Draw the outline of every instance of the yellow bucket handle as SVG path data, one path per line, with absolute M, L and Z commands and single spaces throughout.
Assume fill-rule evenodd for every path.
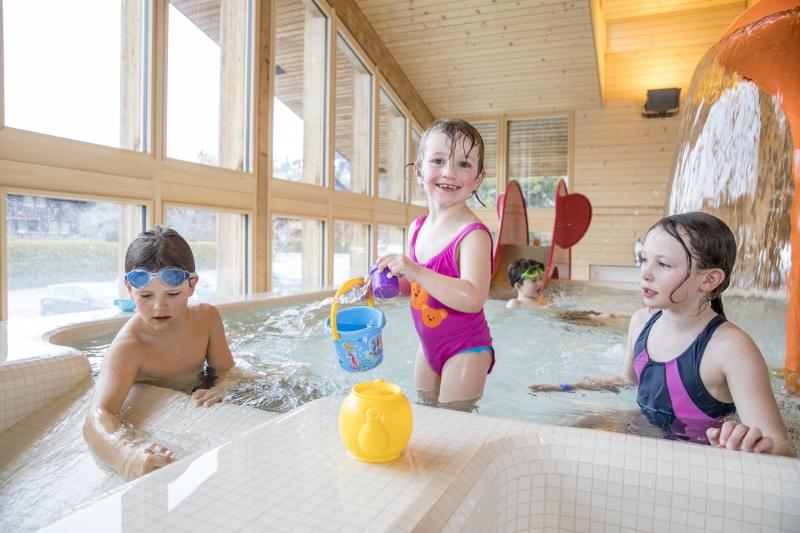
M 339 297 L 356 287 L 362 286 L 365 284 L 365 280 L 361 278 L 353 278 L 344 282 L 338 289 L 333 298 L 333 302 L 331 307 L 330 322 L 331 336 L 334 341 L 339 341 L 339 336 L 336 324 L 336 314 L 339 300 Z M 369 289 L 368 296 L 368 304 L 370 307 L 374 307 L 374 297 L 372 291 Z

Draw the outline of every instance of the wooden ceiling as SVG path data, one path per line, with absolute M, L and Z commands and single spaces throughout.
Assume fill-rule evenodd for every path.
M 583 106 L 597 106 L 608 100 L 644 100 L 647 88 L 681 87 L 685 93 L 697 63 L 728 27 L 755 0 L 499 0 L 354 0 L 434 116 L 468 116 L 557 111 Z M 287 73 L 276 80 L 279 96 L 301 115 L 302 79 L 292 80 L 292 73 L 302 74 L 302 34 L 303 1 L 277 0 L 278 63 Z M 216 40 L 218 36 L 219 0 L 170 0 L 177 7 Z
M 647 88 L 680 87 L 686 90 L 695 67 L 702 56 L 722 35 L 726 27 L 746 9 L 748 2 L 738 0 L 355 0 L 434 116 L 475 115 L 557 110 L 600 104 L 602 100 L 630 99 L 643 100 Z M 595 9 L 595 25 L 599 46 L 596 54 L 591 6 Z
M 546 108 L 562 109 L 600 100 L 589 1 L 515 0 L 355 0 L 434 116 L 488 114 Z

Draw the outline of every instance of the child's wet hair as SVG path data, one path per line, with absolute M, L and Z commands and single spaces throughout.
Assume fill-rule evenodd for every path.
M 526 272 L 532 269 L 540 269 L 543 273 L 545 269 L 545 265 L 542 263 L 532 259 L 522 258 L 516 260 L 509 265 L 508 270 L 508 275 L 509 281 L 512 287 L 517 283 L 522 281 L 522 275 Z
M 737 247 L 734 235 L 726 223 L 714 216 L 703 212 L 692 212 L 665 217 L 648 230 L 648 233 L 656 228 L 660 228 L 676 239 L 685 250 L 688 261 L 688 269 L 685 280 L 689 278 L 694 260 L 698 270 L 705 270 L 715 268 L 721 269 L 725 275 L 724 280 L 707 297 L 713 310 L 724 317 L 724 312 L 721 298 L 721 294 L 730 285 L 730 278 L 736 259 Z M 688 239 L 688 246 L 684 239 L 685 235 Z
M 425 150 L 428 141 L 431 136 L 436 133 L 443 133 L 450 141 L 450 157 L 452 157 L 456 148 L 458 140 L 462 140 L 470 144 L 466 154 L 468 157 L 473 149 L 477 148 L 479 153 L 476 177 L 484 170 L 484 163 L 485 145 L 481 135 L 476 128 L 466 121 L 461 119 L 453 119 L 441 118 L 436 121 L 425 131 L 421 137 L 414 166 L 417 171 L 421 168 Z M 477 197 L 477 191 L 475 191 L 475 197 L 485 208 L 485 204 Z
M 156 272 L 167 267 L 179 267 L 190 273 L 195 273 L 195 262 L 191 248 L 184 238 L 172 228 L 157 225 L 151 230 L 147 230 L 139 234 L 128 246 L 125 259 L 125 271 L 129 272 L 137 268 L 144 268 L 152 272 Z

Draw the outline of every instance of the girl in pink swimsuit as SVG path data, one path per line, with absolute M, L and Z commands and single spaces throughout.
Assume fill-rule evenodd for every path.
M 466 201 L 475 194 L 484 176 L 483 164 L 484 144 L 479 132 L 466 121 L 441 119 L 435 123 L 423 134 L 414 168 L 417 181 L 427 194 L 430 213 L 414 221 L 409 229 L 410 241 L 410 257 L 402 254 L 387 255 L 378 260 L 378 269 L 388 268 L 396 275 L 406 277 L 412 286 L 411 305 L 412 318 L 421 341 L 415 364 L 415 383 L 422 400 L 460 409 L 471 409 L 483 393 L 486 377 L 495 362 L 492 341 L 483 310 L 491 281 L 492 243 L 489 231 L 466 205 Z

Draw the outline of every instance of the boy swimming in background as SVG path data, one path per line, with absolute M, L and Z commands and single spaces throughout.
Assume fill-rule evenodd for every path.
M 192 252 L 187 242 L 174 230 L 156 225 L 154 230 L 144 231 L 130 244 L 126 253 L 124 283 L 136 306 L 136 313 L 125 324 L 113 340 L 105 356 L 84 427 L 85 440 L 96 456 L 128 481 L 172 462 L 176 458 L 172 450 L 145 437 L 137 435 L 135 429 L 121 418 L 120 411 L 134 381 L 181 381 L 189 383 L 202 373 L 220 378 L 235 365 L 227 343 L 220 314 L 213 305 L 202 303 L 188 305 L 188 299 L 194 292 L 198 281 Z M 222 400 L 224 390 L 218 380 L 216 386 L 203 385 L 191 394 L 198 405 L 212 405 Z
M 545 271 L 545 265 L 538 261 L 531 259 L 522 258 L 515 261 L 509 265 L 508 272 L 509 282 L 517 293 L 517 297 L 509 300 L 505 306 L 509 309 L 535 309 L 547 304 L 547 300 L 542 292 L 542 284 Z
M 517 297 L 509 300 L 506 305 L 506 309 L 536 309 L 549 304 L 548 299 L 541 289 L 545 272 L 545 265 L 538 261 L 531 259 L 522 258 L 515 261 L 509 265 L 508 272 L 509 282 L 517 293 Z M 556 317 L 567 322 L 584 325 L 604 325 L 625 332 L 630 317 L 615 313 L 578 310 L 574 311 L 562 310 L 555 313 Z

